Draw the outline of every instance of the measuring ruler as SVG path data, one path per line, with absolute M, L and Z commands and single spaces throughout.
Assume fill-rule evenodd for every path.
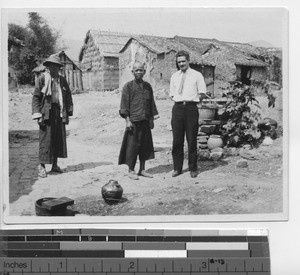
M 267 230 L 190 230 L 102 229 L 38 229 L 36 230 L 0 230 L 0 275 L 48 275 L 52 274 L 59 275 L 163 275 L 167 274 L 186 275 L 270 275 L 270 258 L 268 236 Z

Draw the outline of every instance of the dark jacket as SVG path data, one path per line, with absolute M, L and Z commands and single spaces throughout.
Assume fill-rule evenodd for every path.
M 35 89 L 33 94 L 32 103 L 32 113 L 41 113 L 44 119 L 45 120 L 49 120 L 51 105 L 51 96 L 44 96 L 44 95 L 41 91 L 45 84 L 45 76 L 42 74 L 37 80 L 35 85 Z M 60 84 L 62 93 L 63 103 L 62 117 L 62 121 L 65 125 L 69 123 L 69 116 L 73 116 L 73 104 L 71 92 L 68 84 L 65 78 L 61 76 L 59 76 L 60 80 Z
M 139 85 L 135 79 L 126 83 L 123 88 L 122 92 L 120 108 L 119 113 L 121 117 L 125 118 L 129 116 L 131 121 L 133 122 L 153 119 L 158 113 L 154 99 L 153 91 L 151 86 L 148 82 L 142 81 Z

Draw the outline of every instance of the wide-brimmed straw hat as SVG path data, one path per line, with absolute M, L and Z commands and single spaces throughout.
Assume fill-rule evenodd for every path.
M 52 63 L 55 64 L 60 65 L 62 68 L 63 64 L 60 61 L 60 60 L 59 56 L 55 55 L 50 55 L 50 57 L 46 59 L 43 63 L 43 65 L 47 67 L 48 66 Z

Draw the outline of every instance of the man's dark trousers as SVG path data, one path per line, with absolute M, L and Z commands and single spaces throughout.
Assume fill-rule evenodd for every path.
M 198 110 L 197 103 L 185 103 L 175 103 L 172 110 L 172 117 L 171 121 L 173 136 L 173 141 L 172 154 L 173 158 L 174 170 L 180 172 L 182 171 L 184 156 L 184 138 L 186 134 L 186 136 L 188 147 L 188 166 L 190 171 L 197 171 L 197 146 L 198 124 L 199 114 Z

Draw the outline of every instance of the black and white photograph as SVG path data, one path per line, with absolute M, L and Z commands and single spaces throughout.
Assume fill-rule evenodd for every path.
M 288 10 L 283 7 L 223 7 L 187 8 L 53 8 L 2 9 L 1 49 L 3 58 L 3 157 L 2 194 L 4 222 L 8 224 L 57 221 L 62 222 L 127 222 L 276 221 L 288 220 L 288 25 Z

